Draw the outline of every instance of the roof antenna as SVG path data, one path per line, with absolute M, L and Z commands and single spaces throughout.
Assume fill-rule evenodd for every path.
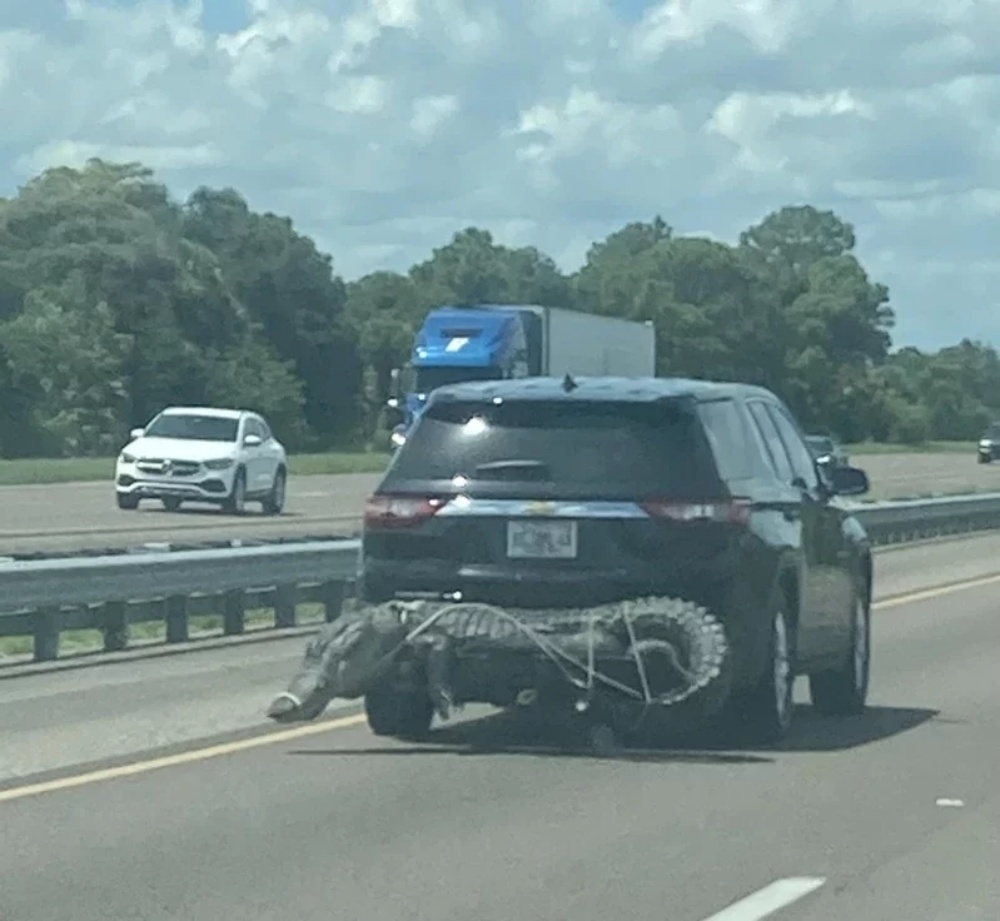
M 569 372 L 566 372 L 562 382 L 562 387 L 565 392 L 569 393 L 578 388 L 578 386 Z

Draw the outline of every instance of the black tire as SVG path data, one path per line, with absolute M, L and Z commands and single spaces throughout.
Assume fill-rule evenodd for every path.
M 168 497 L 161 500 L 165 510 L 169 512 L 176 512 L 181 507 L 182 501 L 180 498 L 174 497 Z
M 871 616 L 867 590 L 861 590 L 856 593 L 852 615 L 850 643 L 845 662 L 839 669 L 809 675 L 810 695 L 814 710 L 825 716 L 844 716 L 861 714 L 866 707 L 870 676 Z
M 118 508 L 122 510 L 136 510 L 139 505 L 139 498 L 130 494 L 116 493 L 116 499 Z
M 223 502 L 223 510 L 227 513 L 233 515 L 241 515 L 245 512 L 246 494 L 246 474 L 243 468 L 238 470 L 234 479 L 232 491 L 229 497 Z
M 731 714 L 739 720 L 736 726 L 739 735 L 751 744 L 772 745 L 779 743 L 786 737 L 791 727 L 794 713 L 793 691 L 794 687 L 796 637 L 793 625 L 788 615 L 788 606 L 783 594 L 779 592 L 777 599 L 772 605 L 769 617 L 768 649 L 765 668 L 755 683 L 745 692 L 738 692 Z
M 263 510 L 266 515 L 280 515 L 284 508 L 286 495 L 287 477 L 286 471 L 282 468 L 279 468 L 275 475 L 274 481 L 268 494 L 262 501 L 262 506 Z
M 364 697 L 365 712 L 369 727 L 375 735 L 392 737 L 412 741 L 423 739 L 429 732 L 433 716 L 433 705 L 427 694 L 417 689 L 408 690 L 384 686 L 370 690 Z
M 992 461 L 992 457 L 989 456 L 979 455 L 978 460 L 980 464 L 987 464 Z

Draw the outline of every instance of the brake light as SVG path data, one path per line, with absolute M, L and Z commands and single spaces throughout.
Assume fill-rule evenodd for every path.
M 651 517 L 680 522 L 703 521 L 740 525 L 746 525 L 750 517 L 752 504 L 748 498 L 734 498 L 729 500 L 703 502 L 681 501 L 670 499 L 648 499 L 639 504 Z
M 364 515 L 364 527 L 381 529 L 414 527 L 429 519 L 447 503 L 447 499 L 401 496 L 385 496 L 373 495 L 366 500 Z

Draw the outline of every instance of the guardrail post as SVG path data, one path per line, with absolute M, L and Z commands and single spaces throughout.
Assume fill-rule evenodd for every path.
M 244 634 L 245 626 L 245 596 L 242 590 L 235 590 L 224 593 L 223 628 L 225 636 Z
M 166 643 L 182 643 L 189 641 L 189 626 L 187 605 L 189 600 L 184 594 L 166 598 Z
M 323 584 L 321 588 L 321 596 L 323 601 L 325 621 L 329 623 L 334 621 L 340 616 L 345 595 L 345 583 L 341 581 L 332 581 Z
M 126 650 L 128 643 L 128 636 L 126 612 L 127 608 L 125 602 L 119 601 L 108 601 L 103 606 L 101 617 L 101 625 L 105 652 L 116 652 Z
M 58 620 L 60 612 L 59 607 L 48 607 L 34 611 L 34 662 L 44 662 L 56 660 L 59 654 L 59 643 L 60 637 Z
M 293 585 L 280 585 L 275 588 L 274 600 L 275 627 L 279 629 L 292 627 L 296 625 L 298 586 Z

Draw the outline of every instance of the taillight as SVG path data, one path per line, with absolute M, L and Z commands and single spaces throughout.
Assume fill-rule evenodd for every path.
M 706 521 L 739 525 L 745 525 L 749 521 L 752 505 L 749 499 L 742 498 L 734 498 L 727 500 L 700 502 L 665 499 L 648 499 L 639 504 L 651 517 L 666 519 L 679 522 Z
M 368 528 L 381 529 L 413 527 L 431 518 L 449 500 L 435 498 L 403 496 L 387 496 L 373 495 L 366 500 L 364 515 L 364 526 Z

